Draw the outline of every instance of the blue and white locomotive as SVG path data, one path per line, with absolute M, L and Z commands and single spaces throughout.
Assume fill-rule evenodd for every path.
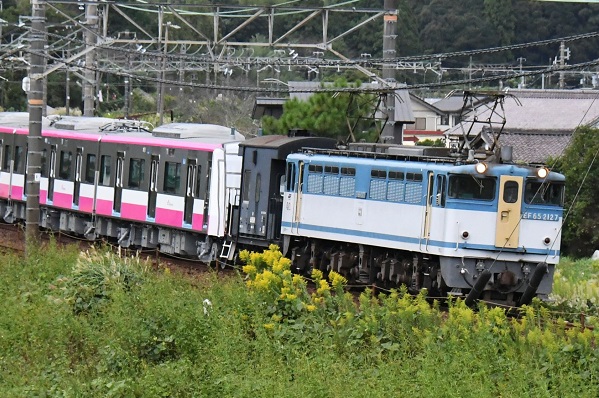
M 239 145 L 244 156 L 242 183 L 247 188 L 242 205 L 241 229 L 238 238 L 244 243 L 256 243 L 261 239 L 273 241 L 278 239 L 298 272 L 314 268 L 339 271 L 352 281 L 389 287 L 405 284 L 414 292 L 426 287 L 431 294 L 463 296 L 470 302 L 479 298 L 491 301 L 518 304 L 528 303 L 535 295 L 545 297 L 551 292 L 554 267 L 559 260 L 564 188 L 564 177 L 543 167 L 524 166 L 508 163 L 453 159 L 446 148 L 423 148 L 386 145 L 354 144 L 344 150 L 307 148 L 297 152 L 281 150 L 293 140 L 301 139 L 264 137 L 270 143 L 264 146 L 260 141 L 250 140 Z M 274 170 L 276 154 L 272 150 L 275 142 L 280 143 L 278 156 L 286 160 L 284 175 L 280 158 L 278 170 Z M 278 202 L 281 209 L 280 222 L 269 215 Z M 261 191 L 267 193 L 263 209 L 254 199 Z M 270 175 L 270 187 L 254 177 L 261 173 Z M 268 229 L 276 229 L 276 235 L 268 235 Z M 264 229 L 254 224 L 260 218 Z

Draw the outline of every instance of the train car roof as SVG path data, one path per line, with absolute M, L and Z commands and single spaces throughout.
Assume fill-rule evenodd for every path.
M 51 116 L 42 118 L 42 136 L 47 137 L 68 138 L 86 141 L 100 141 L 104 142 L 165 147 L 209 151 L 222 147 L 224 143 L 243 140 L 243 135 L 227 127 L 214 125 L 174 123 L 159 127 L 157 134 L 141 128 L 123 129 L 118 127 L 135 123 L 133 121 L 96 117 L 68 116 Z M 29 131 L 29 114 L 24 112 L 0 112 L 0 132 L 26 135 Z
M 267 148 L 275 150 L 279 156 L 285 156 L 290 153 L 296 152 L 303 148 L 308 148 L 310 147 L 326 149 L 334 149 L 336 145 L 336 141 L 330 138 L 318 137 L 291 137 L 280 135 L 265 135 L 240 142 L 240 151 L 243 151 L 244 147 L 253 148 Z
M 153 129 L 152 134 L 157 137 L 168 138 L 172 138 L 186 140 L 199 140 L 206 143 L 223 143 L 233 141 L 240 141 L 245 140 L 244 136 L 233 128 L 211 124 L 187 123 L 169 123 Z

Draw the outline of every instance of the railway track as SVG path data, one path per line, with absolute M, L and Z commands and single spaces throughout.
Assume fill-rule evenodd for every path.
M 152 250 L 146 249 L 142 250 L 121 248 L 106 241 L 91 241 L 72 235 L 61 232 L 49 231 L 41 231 L 40 235 L 41 239 L 40 244 L 44 244 L 53 239 L 60 245 L 77 245 L 81 251 L 87 250 L 95 245 L 102 245 L 109 246 L 123 257 L 138 254 L 150 262 L 155 270 L 167 268 L 172 271 L 186 275 L 192 278 L 201 278 L 206 276 L 215 272 L 222 275 L 233 275 L 236 271 L 236 267 L 224 263 L 220 263 L 215 266 L 211 266 L 198 260 L 183 258 L 162 253 L 157 250 Z M 25 255 L 26 246 L 25 243 L 25 228 L 23 224 L 16 223 L 12 224 L 0 223 L 0 252 L 4 253 L 11 252 L 20 255 Z

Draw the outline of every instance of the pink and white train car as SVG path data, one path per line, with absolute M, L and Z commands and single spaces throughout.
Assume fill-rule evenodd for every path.
M 226 127 L 212 125 L 173 123 L 154 129 L 152 133 L 133 122 L 99 118 L 64 117 L 53 120 L 44 120 L 42 131 L 43 141 L 41 178 L 40 185 L 41 225 L 46 228 L 79 234 L 93 240 L 99 236 L 116 238 L 120 245 L 156 248 L 167 253 L 215 258 L 217 246 L 213 246 L 214 239 L 224 235 L 230 222 L 230 211 L 239 199 L 241 160 L 238 155 L 238 142 L 244 139 L 242 135 Z M 0 114 L 0 213 L 8 223 L 24 219 L 26 194 L 25 185 L 28 123 L 27 114 Z

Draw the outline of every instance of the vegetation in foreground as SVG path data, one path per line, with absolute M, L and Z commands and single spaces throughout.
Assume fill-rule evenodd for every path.
M 599 390 L 599 351 L 596 346 L 598 332 L 578 327 L 567 329 L 562 321 L 550 317 L 546 309 L 525 308 L 521 320 L 508 319 L 502 310 L 482 308 L 476 313 L 459 302 L 451 303 L 448 314 L 442 314 L 422 296 L 413 298 L 401 291 L 375 299 L 367 292 L 360 297 L 359 307 L 343 290 L 344 278 L 334 273 L 328 280 L 316 272 L 317 288 L 311 293 L 301 278 L 290 275 L 288 263 L 274 247 L 262 254 L 245 253 L 247 277 L 192 279 L 173 274 L 166 268 L 153 272 L 137 257 L 122 261 L 106 251 L 93 251 L 79 255 L 75 248 L 63 250 L 51 246 L 38 256 L 27 261 L 5 254 L 0 263 L 0 306 L 0 395 L 6 397 L 39 396 L 144 396 L 210 396 L 361 397 L 367 396 L 454 397 L 597 397 Z

